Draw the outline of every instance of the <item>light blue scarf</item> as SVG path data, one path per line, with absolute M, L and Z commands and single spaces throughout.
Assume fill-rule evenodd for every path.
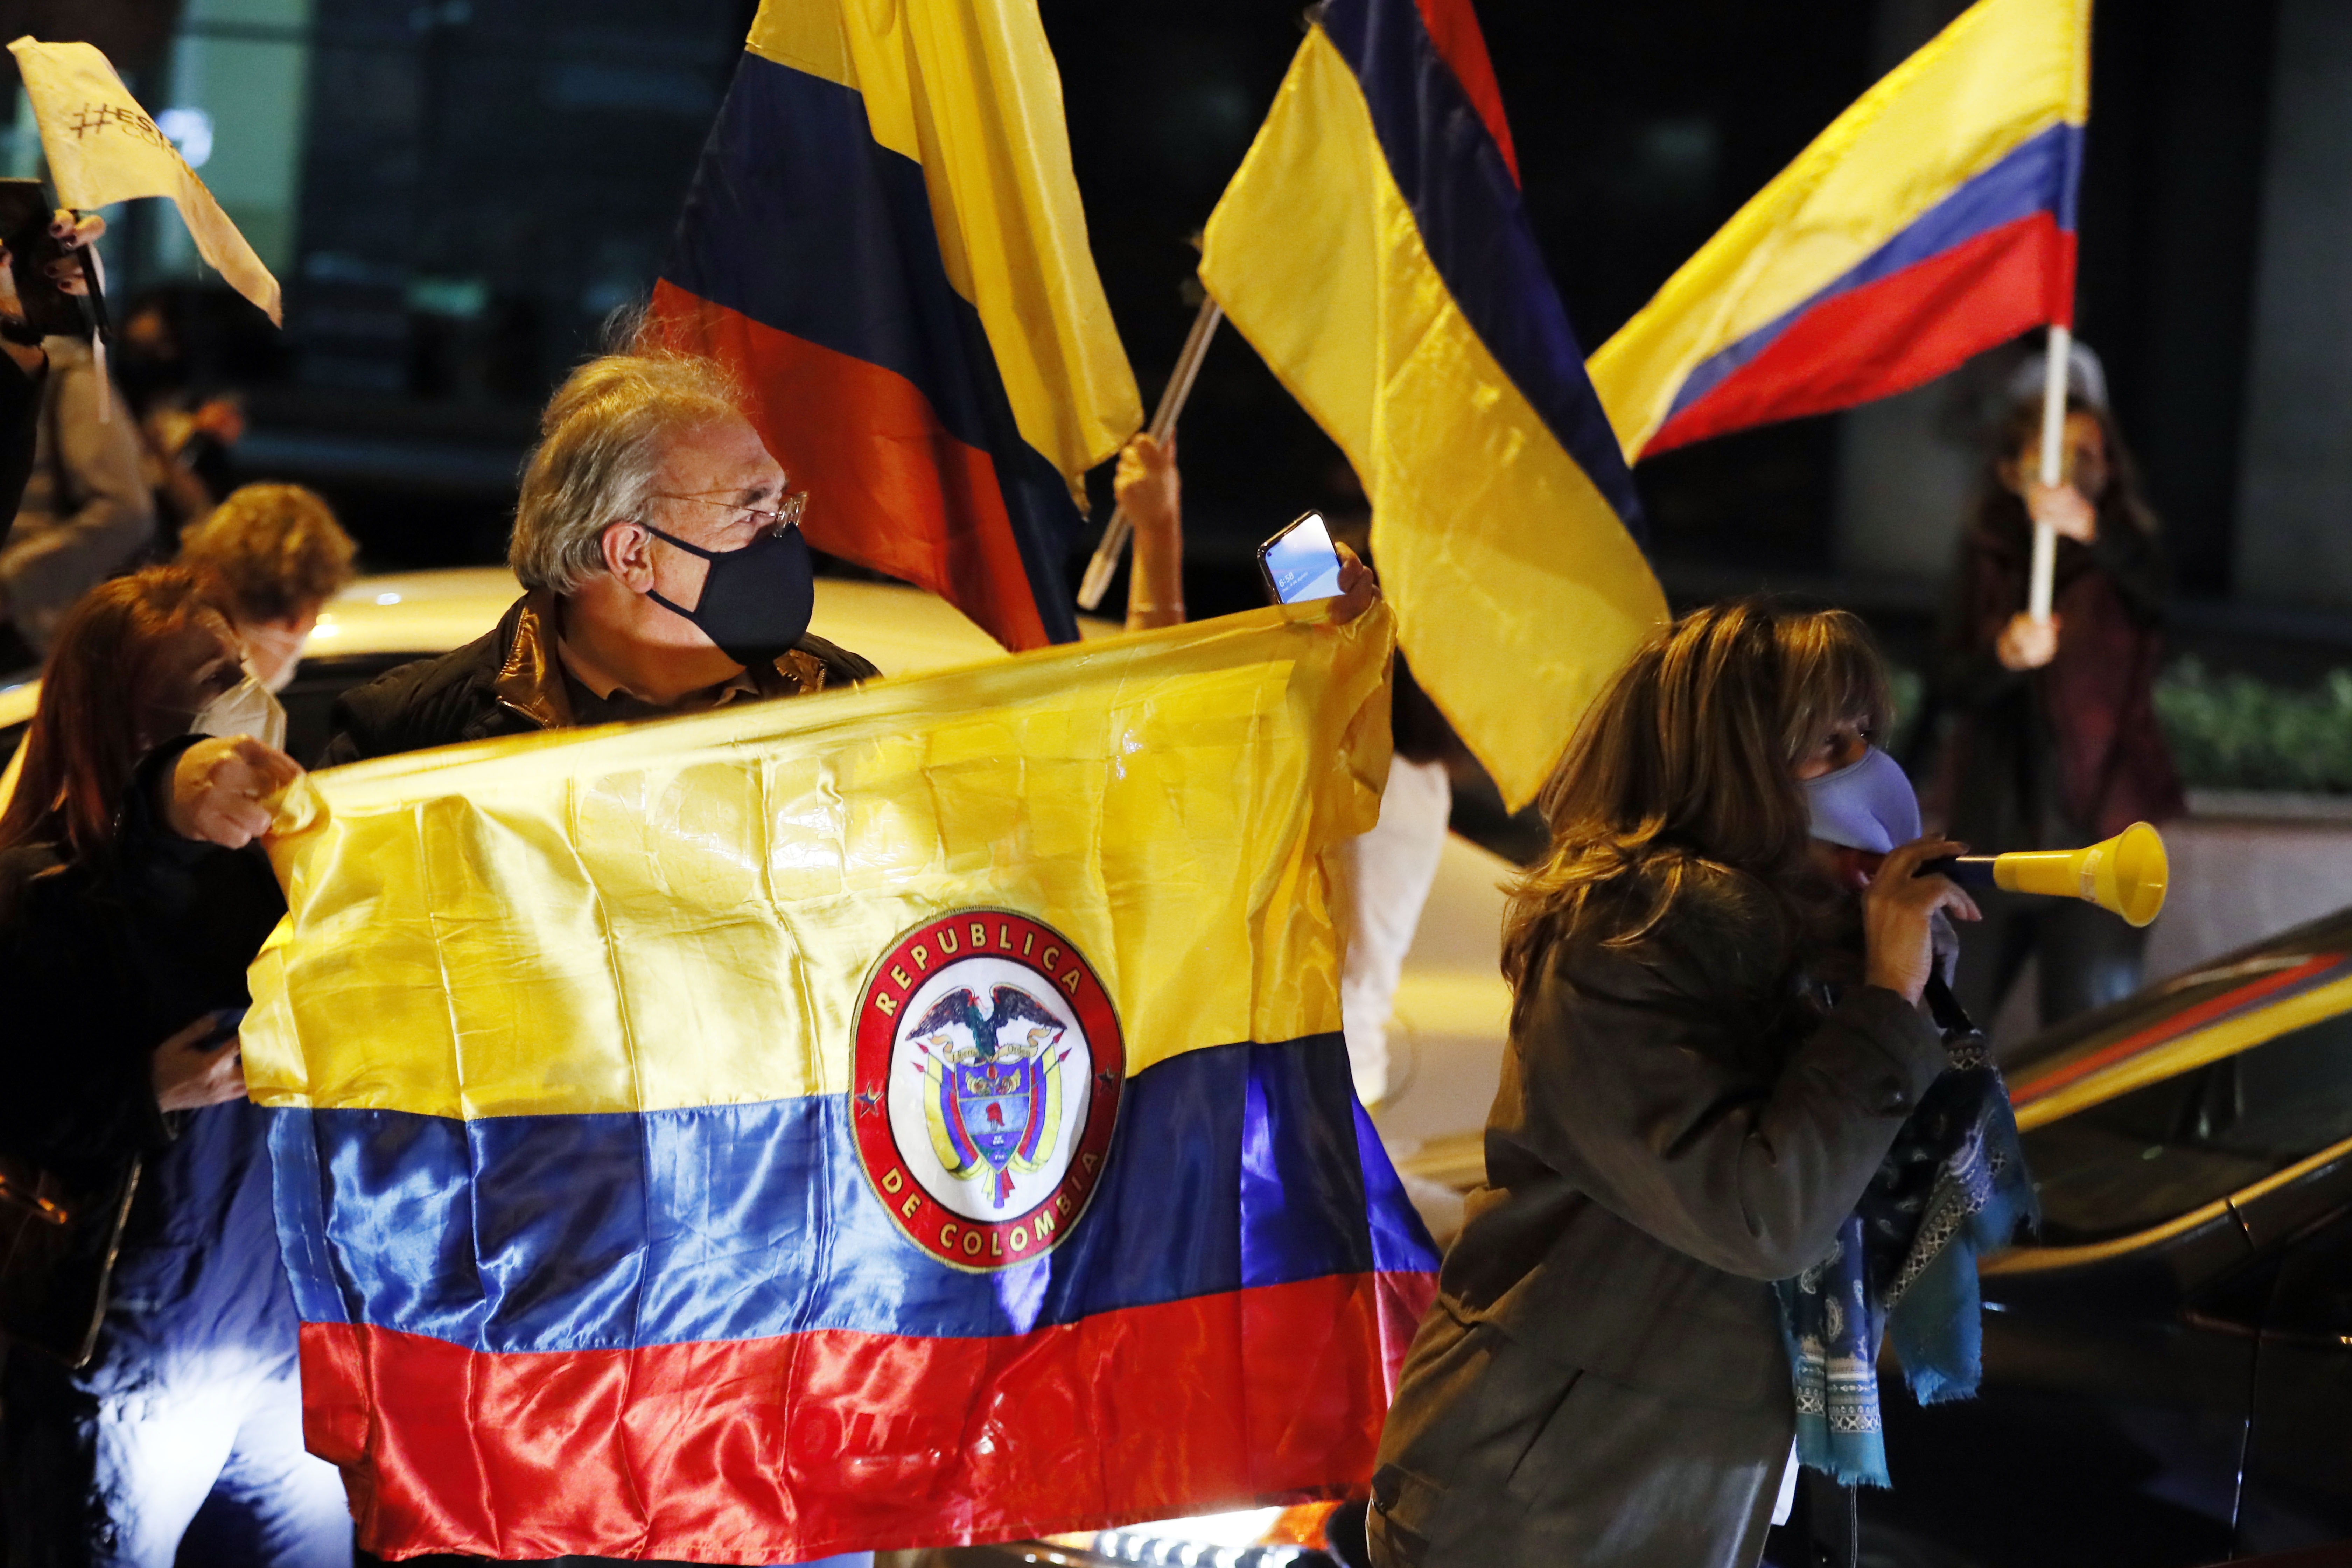
M 1912 1393 L 1924 1404 L 1972 1396 L 1981 1373 L 1981 1328 L 1976 1260 L 2039 1222 L 2038 1211 L 2004 1085 L 1984 1046 L 1939 979 L 1931 984 L 1929 1000 L 1946 1028 L 1952 1066 L 1931 1087 L 1900 1132 L 1827 1258 L 1795 1278 L 1776 1282 L 1795 1381 L 1798 1458 L 1844 1484 L 1888 1486 L 1875 1362 L 1882 1338 L 1892 1340 Z

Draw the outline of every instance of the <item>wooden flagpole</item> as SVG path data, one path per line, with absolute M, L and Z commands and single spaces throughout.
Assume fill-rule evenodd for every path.
M 1202 304 L 1147 430 L 1155 441 L 1164 444 L 1174 428 L 1223 313 L 1216 300 L 1204 293 Z M 1080 609 L 1091 612 L 1098 607 L 1118 566 L 1132 532 L 1122 507 L 1115 509 L 1086 572 L 1076 599 Z

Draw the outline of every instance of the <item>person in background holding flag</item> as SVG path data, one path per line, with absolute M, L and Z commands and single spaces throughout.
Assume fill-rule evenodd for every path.
M 1792 1366 L 1790 1343 L 1844 1337 L 1773 1286 L 1861 1247 L 1862 1207 L 1891 1148 L 1954 1058 L 1921 1000 L 1932 986 L 1934 916 L 1975 913 L 1964 892 L 1916 868 L 1961 847 L 1934 837 L 1898 842 L 1917 814 L 1906 784 L 1855 824 L 1811 783 L 1900 769 L 1868 743 L 1888 716 L 1885 672 L 1859 624 L 1840 611 L 1803 616 L 1741 603 L 1693 613 L 1637 655 L 1591 711 L 1543 800 L 1554 847 L 1517 885 L 1505 931 L 1504 964 L 1516 992 L 1504 1080 L 1486 1130 L 1486 1176 L 1441 1273 L 1439 1300 L 1416 1337 L 1382 1440 L 1368 1525 L 1380 1568 L 1574 1563 L 1580 1568 L 1747 1568 L 1758 1560 L 1810 1398 L 1820 1412 L 1822 1358 Z M 1857 825 L 1890 849 L 1856 899 L 1836 867 Z M 1850 1459 L 1818 1419 L 1806 1462 L 1842 1470 Z M 1853 1260 L 1853 1310 L 1879 1308 L 1884 1279 Z M 1935 1171 L 1954 1152 L 1916 1130 Z
M 0 245 L 0 354 L 14 370 L 0 370 L 0 512 L 9 521 L 0 523 L 0 545 L 6 542 L 34 467 L 39 418 L 49 366 L 39 333 L 28 325 L 16 288 L 9 250 Z M 93 243 L 105 233 L 105 219 L 93 216 L 79 219 L 62 210 L 53 217 L 52 235 L 66 253 Z M 66 293 L 79 295 L 87 289 L 78 262 L 69 257 L 48 264 L 47 270 Z
M 2135 466 L 2116 426 L 2098 359 L 2079 342 L 2069 355 L 2066 483 L 2046 488 L 2035 479 L 2045 360 L 2037 354 L 2017 371 L 1973 521 L 1965 534 L 1942 627 L 1935 694 L 1941 712 L 1956 717 L 1939 771 L 1948 831 L 1972 843 L 2007 849 L 2074 848 L 2111 837 L 2137 820 L 2160 825 L 2181 815 L 2185 799 L 2153 702 L 2170 572 L 2155 516 L 2140 496 Z M 2037 952 L 2040 1023 L 2046 1026 L 2121 998 L 2138 987 L 2147 933 L 2089 904 L 1987 892 L 1984 922 L 1967 933 L 1958 994 L 1972 1016 L 1990 1021 L 2029 956 Z M 2033 526 L 2040 521 L 2059 532 L 2053 616 L 2041 622 L 2025 613 Z
M 40 343 L 47 360 L 29 477 L 0 555 L 0 668 L 23 668 L 43 658 L 62 619 L 87 589 L 129 563 L 153 542 L 154 504 L 142 468 L 138 427 L 89 340 L 55 334 Z M 59 213 L 58 227 L 71 216 Z

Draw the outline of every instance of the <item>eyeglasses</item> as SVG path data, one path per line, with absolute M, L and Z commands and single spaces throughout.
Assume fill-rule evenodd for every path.
M 758 536 L 781 534 L 798 529 L 807 499 L 806 491 L 786 494 L 774 510 L 762 510 L 697 496 L 654 491 L 647 499 L 666 499 L 719 508 L 741 513 L 758 521 Z

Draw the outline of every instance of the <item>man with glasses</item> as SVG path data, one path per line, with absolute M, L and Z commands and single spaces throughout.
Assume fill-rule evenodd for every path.
M 698 711 L 729 703 L 803 694 L 875 677 L 873 664 L 805 631 L 812 606 L 811 563 L 797 525 L 803 501 L 741 413 L 735 389 L 716 364 L 682 355 L 625 353 L 591 360 L 563 383 L 541 417 L 542 440 L 526 467 L 509 560 L 526 592 L 489 635 L 440 658 L 398 668 L 341 699 L 322 766 L 490 736 Z M 826 1568 L 866 1568 L 870 1552 L 824 1559 Z M 473 1561 L 434 1556 L 422 1563 Z
M 490 634 L 441 658 L 399 668 L 343 697 L 322 765 L 500 735 L 702 710 L 726 703 L 802 694 L 876 676 L 869 662 L 806 631 L 812 603 L 811 562 L 797 524 L 803 501 L 749 423 L 723 371 L 708 361 L 671 354 L 626 353 L 589 361 L 559 388 L 541 418 L 543 437 L 526 468 L 509 559 L 526 592 Z

